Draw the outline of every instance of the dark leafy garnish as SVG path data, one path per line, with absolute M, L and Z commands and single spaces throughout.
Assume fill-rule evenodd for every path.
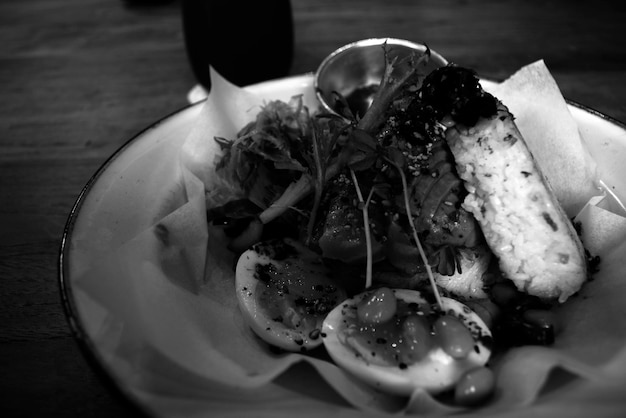
M 440 119 L 449 114 L 456 123 L 468 126 L 473 126 L 481 116 L 487 118 L 496 114 L 496 99 L 488 93 L 484 92 L 479 83 L 479 79 L 473 70 L 450 64 L 435 70 L 426 77 L 421 89 L 421 99 L 428 105 L 432 107 Z

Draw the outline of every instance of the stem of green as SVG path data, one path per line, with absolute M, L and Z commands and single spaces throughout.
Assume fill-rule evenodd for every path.
M 373 189 L 371 189 L 366 202 L 364 199 L 354 170 L 350 169 L 350 173 L 355 187 L 359 202 L 361 203 L 363 216 L 364 228 L 366 244 L 366 282 L 365 289 L 372 287 L 372 275 L 373 268 L 371 235 L 369 223 L 369 213 L 368 208 L 371 197 L 373 193 Z
M 403 187 L 403 193 L 405 208 L 414 239 L 420 255 L 425 266 L 430 283 L 438 305 L 443 311 L 443 306 L 440 294 L 439 293 L 434 276 L 421 242 L 419 239 L 410 208 L 410 202 L 408 192 L 408 187 L 406 177 L 401 167 L 400 167 L 390 160 L 389 162 L 396 167 L 400 175 Z
M 315 165 L 314 194 L 314 200 L 307 227 L 307 235 L 305 244 L 309 245 L 313 233 L 313 229 L 315 225 L 317 214 L 320 204 L 325 181 L 325 165 L 322 165 L 319 140 L 315 129 L 312 130 L 312 138 L 313 142 L 312 145 Z

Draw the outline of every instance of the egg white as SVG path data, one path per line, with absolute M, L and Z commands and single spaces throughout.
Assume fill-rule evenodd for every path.
M 328 314 L 323 325 L 324 344 L 329 354 L 336 364 L 366 383 L 384 392 L 397 395 L 408 396 L 417 389 L 422 389 L 434 394 L 453 388 L 464 373 L 476 367 L 485 365 L 492 352 L 480 341 L 474 341 L 479 349 L 471 352 L 466 358 L 456 360 L 439 347 L 434 348 L 421 360 L 402 369 L 396 365 L 383 365 L 379 362 L 375 363 L 366 359 L 349 346 L 342 342 L 342 334 L 345 330 L 344 313 L 348 305 L 356 305 L 368 292 L 364 292 L 350 299 L 339 305 Z M 457 313 L 467 326 L 471 321 L 473 327 L 479 327 L 483 335 L 491 336 L 490 331 L 478 315 L 459 302 L 450 298 L 442 297 L 442 303 L 445 310 Z M 414 290 L 394 289 L 394 293 L 397 298 L 406 302 L 415 302 L 423 305 L 424 300 L 420 292 Z
M 275 260 L 266 254 L 255 251 L 254 247 L 245 251 L 240 257 L 236 266 L 235 279 L 236 292 L 240 308 L 245 321 L 258 336 L 273 346 L 290 351 L 306 351 L 320 346 L 323 342 L 321 335 L 321 328 L 325 315 L 316 317 L 309 316 L 307 324 L 297 328 L 290 327 L 281 322 L 269 317 L 267 310 L 258 303 L 257 292 L 262 291 L 265 284 L 258 279 L 255 273 L 258 265 L 264 266 L 271 263 L 279 271 L 282 261 Z M 327 277 L 327 271 L 316 254 L 297 242 L 289 239 L 284 240 L 298 250 L 298 254 L 290 257 L 289 262 L 302 264 L 307 277 L 295 278 L 293 280 L 303 280 L 309 288 L 314 285 L 331 286 L 336 287 L 335 298 L 338 304 L 346 298 L 346 293 Z

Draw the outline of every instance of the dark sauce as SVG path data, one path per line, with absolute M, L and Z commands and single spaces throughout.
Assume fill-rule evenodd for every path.
M 353 115 L 361 117 L 364 115 L 370 106 L 378 90 L 379 86 L 378 84 L 369 84 L 371 85 L 364 86 L 357 88 L 345 97 L 347 103 Z
M 491 298 L 499 310 L 492 327 L 492 333 L 499 350 L 505 350 L 509 348 L 527 345 L 549 346 L 554 343 L 557 331 L 557 325 L 551 313 L 554 307 L 552 303 L 519 291 L 512 282 L 504 281 L 496 283 L 490 290 Z M 553 319 L 549 321 L 536 321 L 529 317 L 528 312 L 543 312 L 545 316 Z M 509 296 L 502 297 L 503 292 Z

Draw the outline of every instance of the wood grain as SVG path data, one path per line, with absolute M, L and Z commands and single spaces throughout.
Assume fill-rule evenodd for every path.
M 65 318 L 58 285 L 58 256 L 61 236 L 72 205 L 86 182 L 114 151 L 146 126 L 186 105 L 186 93 L 195 83 L 185 52 L 178 1 L 162 1 L 155 5 L 131 6 L 127 2 L 110 0 L 32 0 L 0 3 L 0 247 L 0 410 L 3 416 L 135 416 L 137 411 L 119 396 L 80 351 Z M 392 36 L 426 43 L 452 61 L 476 69 L 482 76 L 501 79 L 525 64 L 544 58 L 566 97 L 626 122 L 626 37 L 622 36 L 626 10 L 623 2 L 522 1 L 408 0 L 294 0 L 295 53 L 290 75 L 313 71 L 323 58 L 339 46 L 362 38 Z

